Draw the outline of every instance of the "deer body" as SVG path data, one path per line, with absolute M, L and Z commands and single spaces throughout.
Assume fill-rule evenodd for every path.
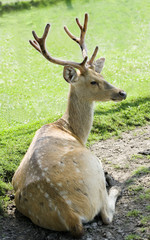
M 18 210 L 31 219 L 36 224 L 40 226 L 54 230 L 63 231 L 72 229 L 76 224 L 80 226 L 82 221 L 87 222 L 93 219 L 95 215 L 99 213 L 101 208 L 103 195 L 103 189 L 105 189 L 105 179 L 100 161 L 73 136 L 66 128 L 62 129 L 62 120 L 59 127 L 59 121 L 53 124 L 43 126 L 40 130 L 38 130 L 34 139 L 26 155 L 16 173 L 13 180 L 15 182 L 14 187 L 16 191 L 16 205 L 18 206 Z M 42 160 L 47 159 L 47 162 Z
M 120 101 L 126 98 L 125 92 L 113 86 L 104 80 L 100 73 L 104 62 L 104 58 L 99 59 L 93 69 L 92 64 L 97 50 L 95 50 L 93 55 L 89 62 L 91 68 L 86 68 L 85 66 L 87 59 L 86 55 L 82 64 L 77 64 L 73 62 L 64 62 L 55 59 L 51 60 L 51 56 L 49 56 L 45 49 L 45 43 L 43 44 L 48 32 L 47 27 L 42 38 L 38 38 L 34 32 L 33 34 L 37 42 L 30 43 L 50 61 L 51 61 L 65 66 L 63 75 L 66 81 L 70 83 L 70 89 L 67 109 L 63 117 L 54 123 L 45 125 L 38 130 L 26 154 L 16 172 L 13 178 L 13 185 L 16 192 L 15 199 L 16 205 L 19 211 L 32 220 L 36 224 L 42 227 L 58 231 L 69 231 L 74 235 L 81 235 L 83 230 L 82 223 L 90 221 L 100 212 L 103 222 L 107 224 L 112 221 L 115 208 L 115 203 L 120 191 L 116 187 L 112 187 L 108 195 L 106 188 L 105 178 L 102 165 L 98 158 L 93 155 L 85 146 L 93 121 L 93 107 L 94 101 L 102 101 L 113 100 Z M 87 13 L 85 16 L 84 28 L 87 24 Z M 65 30 L 72 39 L 71 34 L 66 27 Z M 82 27 L 77 19 L 80 30 Z M 85 42 L 81 48 L 85 46 Z M 74 70 L 78 67 L 78 71 Z

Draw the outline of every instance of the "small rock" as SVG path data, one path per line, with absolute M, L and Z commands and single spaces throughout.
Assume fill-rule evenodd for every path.
M 90 225 L 95 228 L 97 227 L 97 223 L 95 222 Z
M 103 225 L 102 221 L 98 221 L 98 226 L 102 226 Z
M 110 239 L 112 238 L 112 234 L 109 232 L 107 232 L 106 235 L 107 238 Z
M 142 151 L 138 152 L 139 154 L 146 155 L 150 155 L 150 149 L 149 149 Z
M 116 232 L 121 233 L 124 231 L 122 229 L 117 229 L 119 230 Z

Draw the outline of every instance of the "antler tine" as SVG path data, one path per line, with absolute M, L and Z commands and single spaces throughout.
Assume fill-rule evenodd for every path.
M 41 53 L 41 50 L 37 42 L 34 40 L 33 41 L 29 40 L 29 42 L 35 49 Z
M 81 49 L 83 57 L 84 59 L 87 55 L 87 49 L 85 43 L 85 36 L 87 29 L 88 18 L 88 14 L 86 13 L 85 15 L 83 27 L 80 23 L 78 18 L 76 18 L 76 21 L 81 31 L 80 36 L 80 38 L 78 38 L 73 35 L 72 34 L 68 29 L 65 25 L 64 28 L 65 31 L 71 39 L 78 43 Z
M 89 61 L 88 62 L 89 65 L 93 65 L 93 63 L 98 51 L 98 47 L 97 45 Z
M 30 40 L 29 39 L 30 44 L 38 51 L 42 54 L 41 45 L 45 45 L 45 41 L 48 34 L 50 28 L 50 24 L 47 24 L 44 31 L 42 38 L 39 38 L 35 32 L 36 31 L 32 31 L 33 37 L 36 39 L 32 41 Z
M 76 18 L 76 21 L 78 25 L 82 31 L 81 30 L 81 35 L 80 36 L 81 42 L 84 42 L 85 36 L 87 29 L 88 18 L 88 14 L 86 12 L 85 15 L 83 27 L 82 26 L 80 23 L 78 18 Z
M 70 61 L 66 61 L 58 59 L 51 57 L 47 50 L 45 46 L 46 38 L 48 34 L 50 28 L 50 24 L 47 24 L 44 31 L 43 35 L 40 39 L 36 34 L 35 31 L 32 31 L 33 37 L 36 39 L 32 41 L 31 40 L 29 41 L 32 46 L 38 51 L 49 61 L 56 64 L 65 66 L 68 65 L 72 66 L 80 70 L 82 73 L 85 72 L 86 68 L 85 66 L 87 61 L 87 56 L 85 56 L 83 61 L 80 63 L 78 63 Z

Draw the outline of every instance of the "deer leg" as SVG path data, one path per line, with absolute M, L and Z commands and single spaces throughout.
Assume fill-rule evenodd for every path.
M 118 197 L 120 194 L 120 188 L 116 186 L 115 186 L 110 189 L 109 194 L 107 194 L 107 198 L 105 199 L 104 204 L 101 210 L 101 214 L 102 220 L 105 224 L 108 224 L 112 222 L 114 213 L 115 213 L 115 207 L 116 201 Z
M 72 210 L 70 209 L 69 208 L 67 213 L 66 214 L 66 210 L 61 212 L 62 216 L 63 220 L 64 218 L 65 224 L 66 226 L 68 231 L 70 231 L 71 235 L 77 238 L 82 236 L 84 233 L 83 226 L 79 216 Z
M 105 171 L 104 173 L 105 175 L 106 187 L 112 187 L 114 185 L 114 181 L 112 177 L 108 174 L 109 173 Z

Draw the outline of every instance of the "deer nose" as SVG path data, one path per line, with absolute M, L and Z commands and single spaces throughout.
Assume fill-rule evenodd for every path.
M 124 99 L 126 99 L 127 95 L 126 92 L 125 92 L 121 90 L 119 93 L 120 96 Z

